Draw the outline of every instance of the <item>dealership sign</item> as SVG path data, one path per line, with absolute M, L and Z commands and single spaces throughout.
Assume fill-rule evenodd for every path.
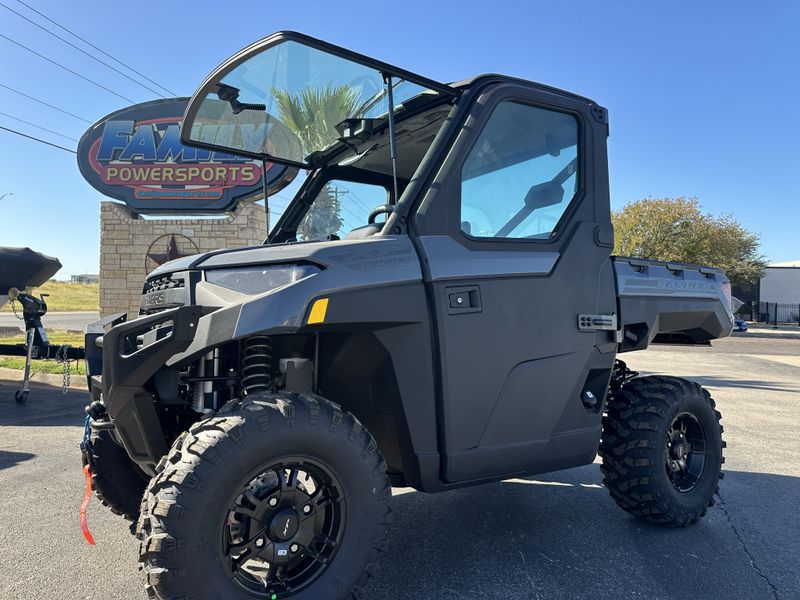
M 104 195 L 123 201 L 136 212 L 144 213 L 199 214 L 229 211 L 242 201 L 255 199 L 263 194 L 262 162 L 226 153 L 187 147 L 180 144 L 180 129 L 188 98 L 176 98 L 138 104 L 111 114 L 94 124 L 81 138 L 77 152 L 80 171 L 89 183 Z M 270 193 L 276 192 L 290 182 L 297 173 L 297 169 L 267 162 L 267 179 Z M 220 124 L 215 132 L 215 124 L 205 124 L 204 134 L 215 136 L 232 135 L 229 124 Z

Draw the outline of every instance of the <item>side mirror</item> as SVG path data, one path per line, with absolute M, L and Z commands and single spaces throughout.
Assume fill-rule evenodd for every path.
M 532 212 L 538 209 L 559 204 L 563 201 L 564 194 L 564 190 L 562 186 L 554 181 L 548 181 L 531 187 L 525 198 L 525 205 L 528 210 Z

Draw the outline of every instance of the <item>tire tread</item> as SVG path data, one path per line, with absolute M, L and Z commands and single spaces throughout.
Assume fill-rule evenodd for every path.
M 384 485 L 376 494 L 382 506 L 378 535 L 373 542 L 367 566 L 351 593 L 354 598 L 363 597 L 363 590 L 379 568 L 378 558 L 385 548 L 386 526 L 389 521 L 391 489 L 386 474 L 386 464 L 373 437 L 357 418 L 334 403 L 315 395 L 288 394 L 264 395 L 236 402 L 236 407 L 226 406 L 214 416 L 195 423 L 177 439 L 157 468 L 157 474 L 145 490 L 135 534 L 140 541 L 140 566 L 145 578 L 148 597 L 157 600 L 190 600 L 193 596 L 181 595 L 182 580 L 187 574 L 181 566 L 181 551 L 188 543 L 171 533 L 181 528 L 170 526 L 184 518 L 189 508 L 181 504 L 182 498 L 203 492 L 205 485 L 197 465 L 202 462 L 209 463 L 215 468 L 224 468 L 225 459 L 231 458 L 232 447 L 245 448 L 250 434 L 264 434 L 277 427 L 295 428 L 298 419 L 306 419 L 311 426 L 328 422 L 331 434 L 339 434 L 358 446 L 362 459 L 371 462 L 373 475 L 382 477 Z M 346 429 L 339 429 L 345 423 Z
M 631 379 L 610 397 L 603 423 L 603 431 L 599 453 L 602 459 L 601 469 L 604 484 L 608 489 L 612 498 L 622 509 L 639 518 L 650 522 L 678 527 L 687 526 L 698 521 L 714 503 L 714 495 L 708 500 L 708 505 L 693 511 L 679 509 L 660 485 L 657 470 L 664 469 L 663 461 L 653 459 L 653 452 L 664 448 L 663 432 L 681 397 L 700 396 L 713 412 L 721 436 L 723 429 L 719 423 L 721 416 L 710 393 L 698 384 L 681 378 L 665 376 L 648 376 Z M 721 448 L 726 447 L 723 440 Z

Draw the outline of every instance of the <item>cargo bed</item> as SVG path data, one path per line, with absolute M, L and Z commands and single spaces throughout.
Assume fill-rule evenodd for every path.
M 613 257 L 621 334 L 620 352 L 645 349 L 650 343 L 677 343 L 700 344 L 729 335 L 733 325 L 730 294 L 730 282 L 721 270 L 709 267 L 677 263 L 672 263 L 625 257 Z

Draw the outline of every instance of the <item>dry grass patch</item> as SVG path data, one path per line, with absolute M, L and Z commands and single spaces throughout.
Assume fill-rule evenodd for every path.
M 49 294 L 45 300 L 48 306 L 48 311 L 52 312 L 67 311 L 99 311 L 99 284 L 80 284 L 51 280 L 34 290 L 34 295 Z M 7 312 L 11 311 L 10 303 L 2 307 L 2 311 Z M 18 313 L 20 310 L 19 305 L 17 305 Z

